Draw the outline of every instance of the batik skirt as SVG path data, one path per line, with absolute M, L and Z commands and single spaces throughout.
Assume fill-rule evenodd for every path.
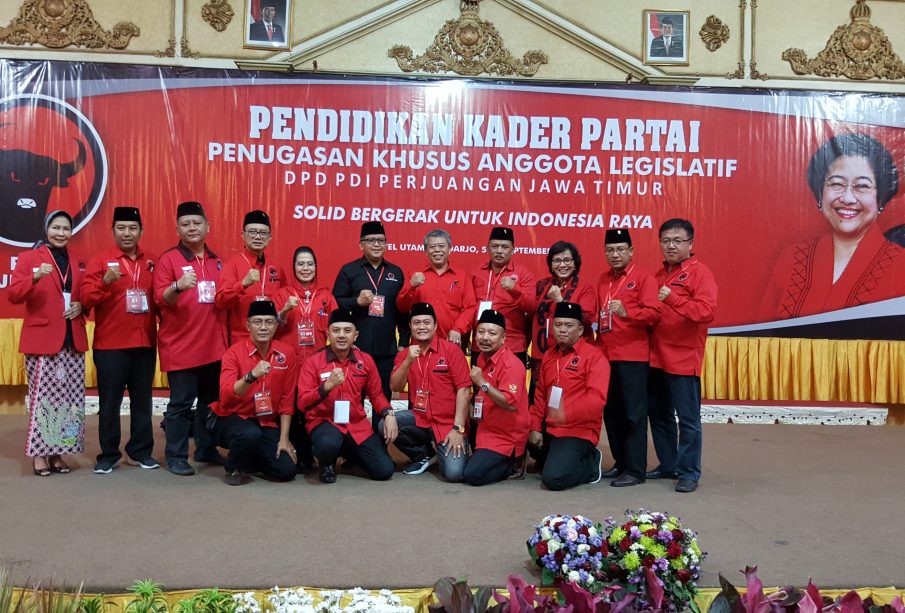
M 29 411 L 30 415 L 25 454 L 30 457 L 81 453 L 84 448 L 85 424 L 85 355 L 69 348 L 65 348 L 55 355 L 26 355 L 25 360 L 28 388 Z

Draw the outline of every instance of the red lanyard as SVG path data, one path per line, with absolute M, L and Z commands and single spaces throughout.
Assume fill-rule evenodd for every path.
M 311 319 L 310 315 L 311 311 L 317 291 L 312 293 L 309 288 L 306 291 L 308 298 L 302 299 L 293 289 L 293 294 L 300 302 L 298 303 L 303 314 L 303 319 L 310 321 Z M 302 306 L 303 304 L 308 306 Z
M 379 290 L 378 287 L 381 282 L 383 275 L 386 270 L 386 266 L 382 266 L 381 270 L 376 283 L 374 281 L 370 271 L 366 267 L 366 273 L 373 287 L 374 287 L 375 293 L 379 294 Z
M 262 296 L 266 295 L 265 292 L 266 275 L 264 274 L 263 265 L 261 271 L 261 277 L 260 284 L 261 290 L 260 295 Z M 251 263 L 248 259 L 243 252 L 242 255 L 243 259 L 248 263 L 251 268 L 257 269 L 257 263 Z
M 496 277 L 496 282 L 493 281 L 494 276 L 492 266 L 488 270 L 489 274 L 488 281 L 488 285 L 486 294 L 485 301 L 492 301 L 492 287 L 494 291 L 496 286 L 498 283 L 504 271 L 505 273 L 505 268 L 501 270 L 499 274 Z
M 347 381 L 348 373 L 349 367 L 350 369 L 350 364 L 347 364 L 343 371 L 343 383 L 338 386 L 339 392 L 339 399 L 343 400 L 343 387 Z M 332 366 L 331 372 L 337 368 L 335 361 L 331 362 Z M 347 358 L 347 362 L 349 362 L 352 355 L 351 351 Z
M 61 289 L 65 292 L 65 287 L 71 271 L 71 265 L 67 268 L 65 276 L 61 271 L 52 253 L 49 248 L 45 246 L 49 255 L 54 266 L 57 271 L 61 281 Z
M 429 376 L 433 368 L 430 364 L 430 359 L 429 355 L 426 355 L 428 377 L 426 379 L 424 373 L 424 369 L 421 363 L 421 356 L 416 360 L 416 364 L 418 367 L 421 384 L 420 389 L 429 393 L 430 383 L 430 378 Z M 423 385 L 425 381 L 428 382 L 426 386 Z
M 608 291 L 606 301 L 609 304 L 611 297 L 618 295 L 618 294 L 634 267 L 632 264 L 625 272 L 616 288 L 615 292 L 612 291 L 612 280 L 610 280 L 608 287 Z
M 134 269 L 134 271 L 128 264 L 129 259 L 125 254 L 120 257 L 128 274 L 133 281 L 132 286 L 134 288 L 138 288 L 141 271 L 141 267 L 137 259 L 137 253 Z
M 204 258 L 196 255 L 195 258 L 199 264 L 201 271 L 200 275 L 202 280 L 206 279 L 205 278 L 205 271 Z

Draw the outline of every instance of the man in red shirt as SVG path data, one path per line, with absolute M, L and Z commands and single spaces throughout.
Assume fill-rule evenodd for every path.
M 455 269 L 448 263 L 452 245 L 451 235 L 443 229 L 436 229 L 426 235 L 424 241 L 425 252 L 428 258 L 428 266 L 422 271 L 414 273 L 410 280 L 397 297 L 397 304 L 401 312 L 408 312 L 417 302 L 429 302 L 436 311 L 438 333 L 441 337 L 460 346 L 473 327 L 476 306 L 473 283 L 469 273 Z
M 219 391 L 220 360 L 226 348 L 222 313 L 215 308 L 214 299 L 223 261 L 207 247 L 206 240 L 210 227 L 200 202 L 182 202 L 177 209 L 177 232 L 181 242 L 160 256 L 154 274 L 154 299 L 160 310 L 158 341 L 161 370 L 168 373 L 170 398 L 164 418 L 166 438 L 165 455 L 170 472 L 182 476 L 194 475 L 195 471 L 188 461 L 188 440 L 190 432 L 195 432 L 195 461 L 222 464 L 223 460 L 205 428 L 210 404 L 218 399 Z M 193 417 L 192 407 L 197 397 L 198 405 Z
M 471 370 L 471 380 L 477 388 L 472 415 L 480 424 L 477 435 L 475 451 L 465 467 L 463 481 L 471 485 L 485 485 L 505 479 L 510 475 L 515 459 L 524 457 L 530 421 L 526 384 L 526 366 L 506 345 L 506 319 L 500 311 L 488 308 L 481 314 L 476 331 L 476 343 L 481 352 L 476 365 Z
M 358 334 L 354 321 L 355 316 L 350 309 L 340 308 L 334 310 L 329 317 L 328 333 L 329 345 L 315 353 L 306 361 L 299 374 L 297 407 L 306 414 L 306 426 L 311 436 L 314 455 L 319 461 L 319 479 L 324 483 L 334 483 L 336 479 L 335 465 L 338 458 L 355 459 L 372 480 L 389 480 L 396 468 L 384 445 L 394 442 L 398 432 L 394 410 L 382 392 L 381 382 L 374 359 L 354 346 Z M 364 407 L 365 395 L 370 400 L 373 412 L 382 418 L 382 433 L 386 444 L 373 429 Z
M 582 307 L 578 303 L 562 302 L 556 304 L 553 315 L 552 333 L 555 344 L 545 352 L 531 409 L 530 444 L 537 446 L 544 444 L 542 432 L 545 426 L 549 444 L 543 468 L 542 481 L 549 490 L 563 490 L 585 483 L 598 483 L 601 477 L 602 454 L 598 447 L 604 406 L 606 402 L 610 371 L 606 358 L 591 344 L 582 338 L 584 332 Z
M 272 262 L 268 264 L 264 253 L 272 238 L 270 218 L 267 213 L 261 210 L 255 210 L 245 214 L 242 234 L 245 245 L 243 251 L 225 262 L 217 287 L 215 298 L 215 307 L 228 313 L 227 324 L 228 344 L 232 345 L 248 337 L 245 316 L 251 303 L 258 300 L 273 300 L 276 293 L 285 283 L 285 275 L 282 268 Z
M 287 481 L 294 479 L 296 472 L 296 452 L 289 440 L 289 431 L 294 410 L 294 400 L 298 371 L 294 348 L 273 339 L 277 324 L 276 309 L 272 301 L 254 301 L 248 306 L 246 325 L 250 337 L 232 345 L 223 356 L 220 380 L 220 400 L 210 406 L 216 416 L 209 425 L 215 442 L 221 447 L 230 449 L 225 465 L 225 482 L 230 485 L 241 485 L 250 482 L 249 473 L 261 472 L 272 480 Z
M 458 345 L 439 337 L 437 317 L 431 304 L 417 303 L 410 308 L 410 327 L 414 344 L 398 352 L 390 381 L 391 391 L 402 392 L 408 383 L 409 410 L 396 414 L 399 431 L 395 446 L 409 457 L 412 462 L 402 471 L 408 475 L 420 474 L 439 458 L 441 476 L 448 482 L 461 482 L 467 459 L 465 438 L 466 424 L 471 388 L 470 374 L 465 357 Z
M 658 231 L 665 264 L 656 274 L 662 308 L 660 320 L 653 330 L 651 340 L 651 367 L 649 393 L 649 414 L 652 436 L 659 462 L 657 469 L 647 473 L 647 479 L 677 477 L 676 492 L 694 492 L 697 488 L 701 473 L 701 455 L 702 445 L 700 376 L 707 334 L 707 324 L 713 321 L 717 298 L 717 286 L 712 272 L 692 254 L 694 228 L 687 219 L 670 219 L 662 224 Z
M 139 243 L 143 229 L 140 213 L 136 207 L 115 207 L 113 215 L 113 237 L 116 246 L 95 256 L 89 261 L 81 292 L 83 308 L 93 310 L 95 325 L 93 344 L 93 357 L 96 369 L 99 400 L 98 432 L 101 451 L 96 457 L 95 474 L 109 474 L 122 457 L 119 448 L 121 436 L 120 411 L 125 389 L 129 389 L 130 413 L 130 436 L 125 448 L 130 463 L 145 469 L 160 468 L 153 455 L 152 386 L 156 362 L 157 307 L 153 299 L 152 282 L 155 257 L 140 248 Z
M 661 305 L 658 299 L 658 285 L 651 274 L 632 263 L 633 251 L 631 237 L 627 229 L 612 229 L 605 232 L 605 254 L 611 269 L 601 275 L 597 290 L 598 313 L 597 328 L 597 344 L 610 363 L 611 373 L 607 402 L 604 412 L 604 421 L 611 451 L 616 465 L 602 476 L 615 479 L 610 484 L 615 487 L 626 487 L 640 484 L 645 480 L 647 456 L 648 385 L 650 362 L 650 328 L 658 321 Z
M 481 267 L 473 277 L 474 292 L 478 306 L 477 311 L 478 318 L 486 309 L 493 309 L 503 313 L 506 320 L 505 332 L 506 346 L 525 365 L 527 356 L 528 337 L 530 333 L 531 319 L 535 309 L 535 279 L 528 269 L 511 261 L 514 250 L 514 234 L 511 228 L 496 227 L 491 230 L 487 249 L 490 254 L 490 261 Z M 473 352 L 478 349 L 477 344 L 473 343 Z

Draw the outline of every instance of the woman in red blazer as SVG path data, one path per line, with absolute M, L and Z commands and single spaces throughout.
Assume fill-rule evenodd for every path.
M 88 347 L 84 316 L 79 299 L 79 291 L 86 264 L 70 254 L 67 247 L 72 235 L 72 218 L 65 211 L 52 211 L 45 219 L 45 238 L 37 243 L 33 249 L 20 254 L 9 288 L 9 300 L 15 304 L 25 304 L 25 315 L 19 348 L 25 355 L 30 415 L 26 445 L 26 455 L 33 458 L 33 472 L 40 476 L 71 471 L 60 455 L 82 453 L 84 444 L 84 393 L 85 369 L 84 354 Z

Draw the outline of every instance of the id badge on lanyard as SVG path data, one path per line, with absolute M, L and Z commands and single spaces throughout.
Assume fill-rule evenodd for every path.
M 348 424 L 350 420 L 350 401 L 346 400 L 336 400 L 334 403 L 334 417 L 333 421 L 337 424 Z
M 297 327 L 298 333 L 298 346 L 314 346 L 315 342 L 314 325 L 311 320 L 300 320 Z
M 273 415 L 271 396 L 270 391 L 263 391 L 261 392 L 255 393 L 254 398 L 256 415 L 258 418 Z
M 609 309 L 608 304 L 604 309 L 600 309 L 599 316 L 598 329 L 598 333 L 603 333 L 611 331 L 612 327 L 612 315 Z
M 64 312 L 69 310 L 69 309 L 71 305 L 71 292 L 65 292 L 64 290 L 63 294 L 64 308 Z
M 385 301 L 386 297 L 383 295 L 375 294 L 372 301 L 369 306 L 368 315 L 372 317 L 384 317 L 385 309 Z
M 212 280 L 201 280 L 197 282 L 196 288 L 199 303 L 213 304 L 216 290 L 216 283 Z
M 488 300 L 480 301 L 477 312 L 477 315 L 476 319 L 479 320 L 484 311 L 489 310 L 487 309 L 492 309 L 492 301 Z
M 125 296 L 127 313 L 140 314 L 147 313 L 149 309 L 149 305 L 147 295 L 144 290 L 136 288 L 131 288 L 126 290 Z
M 484 397 L 483 393 L 479 393 L 475 398 L 471 416 L 472 419 L 477 420 L 481 420 L 483 416 L 483 409 Z
M 415 391 L 412 403 L 412 409 L 419 411 L 424 412 L 428 409 L 429 403 L 429 391 L 425 390 L 419 389 Z

